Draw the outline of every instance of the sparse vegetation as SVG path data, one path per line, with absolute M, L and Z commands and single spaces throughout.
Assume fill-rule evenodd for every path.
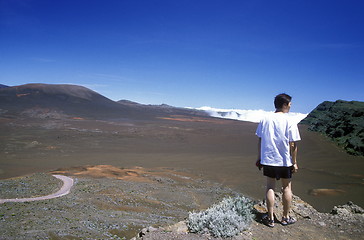
M 187 223 L 189 230 L 194 233 L 204 233 L 208 232 L 215 237 L 231 237 L 236 235 L 240 232 L 247 229 L 251 222 L 253 218 L 252 208 L 253 204 L 251 200 L 245 197 L 239 196 L 240 197 L 230 198 L 232 197 L 225 198 L 219 203 L 212 206 L 206 210 L 197 213 L 191 212 L 188 218 Z
M 6 202 L 0 205 L 0 239 L 8 240 L 21 239 L 131 239 L 143 228 L 153 225 L 169 225 L 184 219 L 192 209 L 208 206 L 227 195 L 237 194 L 230 189 L 222 188 L 219 184 L 211 183 L 189 174 L 190 178 L 186 178 L 177 171 L 167 170 L 159 171 L 152 169 L 139 175 L 138 181 L 117 179 L 125 175 L 115 172 L 115 168 L 110 168 L 111 172 L 116 173 L 114 177 L 88 176 L 82 175 L 72 176 L 75 181 L 70 194 L 59 198 L 47 200 L 21 203 Z M 49 174 L 43 173 L 21 178 L 5 180 L 0 180 L 0 184 L 7 184 L 3 192 L 3 197 L 8 198 L 8 196 L 16 197 L 33 196 L 25 193 L 32 190 L 44 189 L 46 184 L 57 186 L 57 184 L 50 184 L 49 180 L 57 180 Z
M 58 179 L 54 178 L 51 174 L 41 173 L 37 173 L 23 177 L 16 178 L 4 180 L 0 180 L 0 198 L 24 198 L 41 196 L 50 194 L 55 192 L 62 186 L 62 182 Z

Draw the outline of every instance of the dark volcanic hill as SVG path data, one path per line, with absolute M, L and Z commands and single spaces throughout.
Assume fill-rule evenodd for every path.
M 156 105 L 150 105 L 140 104 L 132 101 L 126 100 L 121 100 L 117 102 L 125 106 L 129 106 L 140 111 L 147 112 L 152 110 L 152 111 L 158 115 L 166 115 L 164 114 L 172 115 L 170 114 L 179 115 L 193 115 L 204 116 L 208 116 L 208 114 L 203 111 L 196 110 L 183 108 L 174 107 L 166 104 Z
M 111 100 L 91 90 L 81 86 L 71 85 L 35 84 L 28 84 L 24 85 L 5 88 L 0 88 L 0 113 L 7 116 L 13 116 L 23 115 L 34 116 L 38 115 L 47 116 L 60 116 L 77 117 L 97 119 L 148 119 L 171 114 L 170 110 L 176 114 L 199 115 L 203 114 L 202 112 L 192 111 L 186 109 L 172 108 L 167 110 L 157 106 L 142 105 L 137 103 L 131 104 L 127 101 L 117 102 Z
M 9 87 L 9 86 L 1 84 L 0 83 L 0 88 L 5 88 Z
M 310 130 L 319 132 L 331 138 L 341 146 L 349 153 L 355 155 L 360 155 L 364 156 L 364 102 L 339 100 L 335 102 L 326 101 L 318 105 L 301 123 L 309 125 Z

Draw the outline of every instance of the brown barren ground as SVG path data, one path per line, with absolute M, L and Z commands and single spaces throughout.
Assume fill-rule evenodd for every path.
M 0 146 L 4 150 L 0 152 L 0 178 L 4 179 L 31 173 L 48 171 L 60 168 L 87 165 L 110 165 L 124 167 L 169 167 L 189 170 L 197 174 L 203 174 L 205 178 L 221 183 L 238 191 L 254 198 L 261 199 L 264 193 L 264 179 L 254 165 L 257 153 L 257 139 L 255 135 L 256 124 L 252 123 L 212 118 L 196 117 L 189 117 L 178 115 L 173 115 L 162 119 L 143 121 L 123 119 L 111 121 L 72 119 L 10 119 L 0 118 Z M 293 187 L 294 193 L 321 211 L 330 211 L 334 205 L 342 204 L 351 201 L 364 207 L 364 176 L 361 170 L 364 166 L 363 157 L 350 156 L 319 134 L 307 131 L 305 126 L 300 126 L 302 140 L 299 144 L 298 162 L 300 167 L 299 171 L 294 177 Z
M 202 209 L 219 200 L 223 196 L 236 192 L 257 199 L 264 198 L 264 178 L 254 165 L 257 153 L 256 124 L 251 123 L 200 117 L 173 116 L 146 121 L 120 119 L 111 121 L 89 120 L 80 118 L 42 119 L 32 118 L 16 119 L 0 118 L 0 148 L 0 178 L 5 179 L 32 173 L 55 171 L 72 176 L 77 179 L 74 190 L 62 199 L 48 201 L 57 202 L 55 209 L 33 215 L 33 223 L 39 223 L 38 217 L 59 213 L 61 206 L 68 209 L 62 219 L 55 220 L 50 217 L 49 221 L 62 221 L 66 218 L 75 218 L 77 222 L 92 232 L 97 230 L 92 224 L 99 226 L 106 222 L 116 224 L 121 218 L 132 219 L 124 209 L 134 209 L 149 214 L 140 216 L 134 225 L 130 223 L 110 229 L 117 231 L 119 236 L 155 224 L 165 225 L 183 220 L 189 211 Z M 299 144 L 299 172 L 294 176 L 293 185 L 294 193 L 320 211 L 330 212 L 334 205 L 340 205 L 350 201 L 363 207 L 364 184 L 362 170 L 364 166 L 363 158 L 348 155 L 320 135 L 307 131 L 304 126 L 300 126 L 302 140 Z M 32 205 L 2 206 L 2 222 L 14 223 L 11 219 L 12 214 L 19 214 L 20 222 L 26 222 L 25 215 L 30 214 Z M 254 239 L 265 239 L 272 238 L 294 227 L 267 229 L 264 225 L 257 223 L 251 231 Z M 313 235 L 323 232 L 323 227 L 304 218 L 296 225 L 302 236 L 312 231 Z M 76 209 L 91 213 L 86 206 L 100 212 L 98 217 L 86 217 Z M 67 231 L 48 230 L 52 236 L 63 236 Z M 183 192 L 197 191 L 186 195 L 192 197 L 198 195 L 198 198 L 183 198 Z M 203 193 L 204 183 L 208 182 L 208 191 Z M 308 220 L 308 228 L 299 226 Z M 87 231 L 81 227 L 74 234 Z M 162 221 L 157 221 L 158 216 L 163 215 Z M 221 188 L 212 187 L 216 184 L 221 184 Z M 110 214 L 117 217 L 110 219 Z M 175 180 L 173 174 L 179 175 Z M 13 210 L 20 209 L 22 213 Z M 39 202 L 42 207 L 49 209 Z M 139 199 L 136 204 L 134 199 Z

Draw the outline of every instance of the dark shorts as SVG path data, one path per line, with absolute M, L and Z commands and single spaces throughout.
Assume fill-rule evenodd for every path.
M 263 165 L 263 175 L 268 177 L 277 179 L 278 180 L 281 178 L 288 179 L 292 178 L 292 167 L 283 167 L 269 166 Z

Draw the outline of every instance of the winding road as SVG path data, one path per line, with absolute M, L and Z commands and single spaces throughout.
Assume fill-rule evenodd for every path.
M 74 182 L 74 181 L 72 178 L 61 175 L 52 175 L 55 177 L 63 181 L 63 186 L 58 191 L 54 193 L 49 195 L 31 198 L 25 198 L 5 199 L 0 199 L 0 204 L 7 202 L 27 202 L 44 200 L 56 198 L 69 194 Z

